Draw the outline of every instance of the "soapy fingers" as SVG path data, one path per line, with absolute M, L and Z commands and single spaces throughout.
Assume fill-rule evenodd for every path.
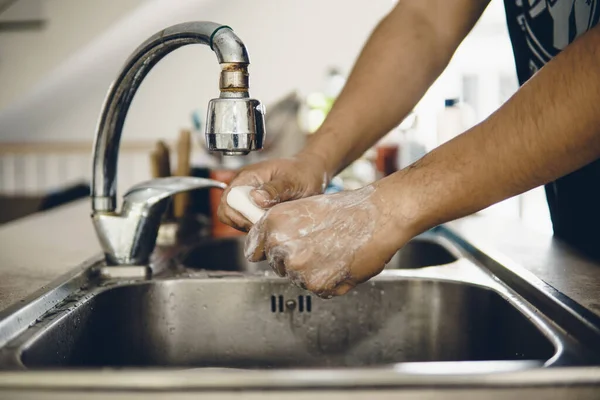
M 391 243 L 387 238 L 385 218 L 373 195 L 374 187 L 367 187 L 360 190 L 344 192 L 331 195 L 321 195 L 279 204 L 270 209 L 250 230 L 246 240 L 245 255 L 251 261 L 259 261 L 266 258 L 275 272 L 282 276 L 286 276 L 295 284 L 325 298 L 344 294 L 360 283 L 379 273 L 397 249 L 396 243 Z
M 318 159 L 307 156 L 299 156 L 298 157 L 270 160 L 248 166 L 241 170 L 222 195 L 218 212 L 218 216 L 221 221 L 240 230 L 247 231 L 251 228 L 252 222 L 241 213 L 233 208 L 228 204 L 227 199 L 232 188 L 242 186 L 250 186 L 256 189 L 248 192 L 255 205 L 263 209 L 268 209 L 279 203 L 291 200 L 298 199 L 322 193 L 327 182 L 327 177 L 323 165 Z
M 226 201 L 232 189 L 238 186 L 248 186 L 255 187 L 260 185 L 260 180 L 251 174 L 244 174 L 240 173 L 225 190 L 222 195 L 217 214 L 220 221 L 239 230 L 247 232 L 251 227 L 252 223 L 238 211 L 228 205 Z

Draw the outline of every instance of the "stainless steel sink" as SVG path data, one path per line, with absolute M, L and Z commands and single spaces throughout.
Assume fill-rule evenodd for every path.
M 249 264 L 243 257 L 243 242 L 238 239 L 205 242 L 174 256 L 168 252 L 171 264 L 155 265 L 155 276 L 150 279 L 104 279 L 97 273 L 104 261 L 95 260 L 43 292 L 0 314 L 0 369 L 20 369 L 134 367 L 226 368 L 231 369 L 374 368 L 397 370 L 423 362 L 440 371 L 454 372 L 458 361 L 462 369 L 479 370 L 485 365 L 493 371 L 559 365 L 581 365 L 589 362 L 588 352 L 577 335 L 554 322 L 555 317 L 542 312 L 446 238 L 432 233 L 413 240 L 394 258 L 380 276 L 358 287 L 346 296 L 323 300 L 289 284 L 288 280 L 274 276 L 265 264 Z
M 21 359 L 25 366 L 31 368 L 67 366 L 72 367 L 176 366 L 248 368 L 347 367 L 371 366 L 404 362 L 502 360 L 550 360 L 558 350 L 534 323 L 495 291 L 472 285 L 428 279 L 393 278 L 379 279 L 361 286 L 346 297 L 324 300 L 314 297 L 278 278 L 270 277 L 266 279 L 250 278 L 169 280 L 121 286 L 102 291 L 71 311 L 51 321 L 24 346 Z
M 180 263 L 188 268 L 197 269 L 238 271 L 256 272 L 271 270 L 266 262 L 253 263 L 246 260 L 244 256 L 244 238 L 233 238 L 208 240 L 189 248 L 180 255 Z M 408 242 L 393 258 L 385 268 L 392 269 L 411 269 L 443 265 L 457 261 L 461 255 L 450 242 L 431 233 L 426 233 Z

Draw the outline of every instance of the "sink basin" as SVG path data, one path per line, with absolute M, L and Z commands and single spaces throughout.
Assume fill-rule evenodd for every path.
M 106 288 L 65 314 L 54 319 L 23 346 L 21 361 L 27 368 L 170 366 L 246 368 L 343 367 L 371 366 L 418 361 L 549 360 L 556 352 L 554 345 L 528 318 L 495 291 L 473 285 L 429 279 L 383 277 L 362 285 L 346 296 L 323 301 L 277 277 L 245 277 L 241 278 L 207 279 L 197 278 L 157 281 Z
M 251 263 L 244 258 L 244 238 L 237 237 L 233 238 L 209 240 L 186 251 L 181 257 L 180 263 L 186 267 L 194 269 L 221 270 L 251 272 L 258 272 L 271 270 L 267 262 Z M 392 269 L 412 269 L 449 264 L 458 260 L 459 254 L 450 243 L 437 236 L 430 234 L 424 234 L 410 241 L 391 259 L 385 268 Z
M 379 276 L 357 287 L 345 296 L 323 300 L 276 276 L 265 263 L 248 263 L 243 256 L 243 238 L 207 241 L 186 250 L 177 249 L 157 256 L 153 278 L 135 277 L 124 267 L 123 275 L 103 275 L 104 261 L 97 260 L 74 271 L 62 281 L 0 315 L 0 369 L 65 369 L 129 368 L 240 369 L 244 370 L 356 368 L 360 371 L 429 371 L 455 373 L 456 369 L 494 372 L 560 365 L 590 364 L 586 343 L 594 343 L 596 338 L 576 329 L 568 330 L 553 321 L 550 313 L 562 311 L 549 302 L 540 302 L 545 308 L 536 308 L 519 293 L 492 274 L 444 236 L 431 232 L 415 238 L 398 253 Z M 543 295 L 536 292 L 529 298 L 543 299 Z

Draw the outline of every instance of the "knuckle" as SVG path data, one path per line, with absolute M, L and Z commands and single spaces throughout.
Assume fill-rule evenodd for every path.
M 285 256 L 280 253 L 276 251 L 276 252 L 269 251 L 266 257 L 270 266 L 276 274 L 282 277 L 286 275 Z
M 322 290 L 320 291 L 314 292 L 319 298 L 326 299 L 330 299 L 335 296 L 335 293 L 332 292 L 327 290 Z
M 310 291 L 320 296 L 320 294 L 323 290 L 323 287 L 317 282 L 311 279 L 310 279 L 305 282 L 305 288 Z
M 232 179 L 226 190 L 227 194 L 231 188 L 236 186 L 251 185 L 256 185 L 258 181 L 260 183 L 260 179 L 257 175 L 254 170 L 248 168 L 250 167 L 246 167 L 240 170 L 236 176 Z
M 355 286 L 356 285 L 352 282 L 348 281 L 341 284 L 335 289 L 333 294 L 336 296 L 340 296 L 344 295 L 354 288 Z
M 301 274 L 289 269 L 286 269 L 286 274 L 287 276 L 293 284 L 302 289 L 311 291 Z

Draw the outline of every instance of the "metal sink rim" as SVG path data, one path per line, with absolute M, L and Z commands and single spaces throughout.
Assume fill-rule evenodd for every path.
M 10 307 L 0 312 L 0 353 L 7 343 L 22 337 L 28 327 L 17 332 L 8 332 L 2 329 L 7 320 L 14 319 L 24 310 L 43 307 L 46 313 L 73 292 L 73 282 L 89 282 L 95 278 L 95 270 L 104 265 L 101 256 L 96 256 L 77 268 L 57 279 L 50 285 L 38 291 Z M 475 265 L 480 270 L 486 269 L 482 265 L 467 258 L 471 253 L 453 242 L 451 238 L 445 238 L 455 254 L 461 255 L 458 260 L 443 267 L 427 267 L 411 270 L 385 270 L 375 280 L 414 279 L 432 279 L 449 282 L 483 287 L 485 289 L 495 291 L 515 308 L 514 299 L 510 299 L 487 284 L 479 282 L 478 279 L 466 282 L 462 279 L 443 277 L 431 278 L 442 269 L 449 269 L 465 263 Z M 282 279 L 274 275 L 240 273 L 226 274 L 215 272 L 194 272 L 192 276 L 177 276 L 165 278 L 158 276 L 149 281 L 127 280 L 116 281 L 116 285 L 93 289 L 98 291 L 94 296 L 115 286 L 148 284 L 155 280 L 224 279 L 239 279 L 243 280 L 254 279 L 258 280 L 271 279 L 277 280 Z M 552 361 L 559 358 L 563 350 L 560 342 L 552 342 L 556 349 L 555 357 L 547 362 L 544 366 L 554 366 Z M 387 370 L 394 369 L 394 366 L 361 368 L 361 370 Z M 531 305 L 515 291 L 516 296 L 524 303 Z M 489 271 L 485 270 L 488 278 L 493 277 Z M 509 291 L 514 291 L 507 284 L 506 286 Z M 523 313 L 523 309 L 519 308 L 519 312 Z M 26 315 L 32 315 L 31 311 Z M 553 340 L 544 333 L 547 338 Z M 343 368 L 348 371 L 351 368 Z M 332 371 L 328 367 L 327 371 Z M 295 369 L 290 371 L 299 371 Z
M 448 265 L 441 267 L 431 267 L 415 270 L 386 270 L 372 280 L 373 282 L 384 281 L 427 281 L 448 283 L 454 285 L 476 287 L 486 291 L 494 292 L 525 317 L 529 319 L 534 326 L 554 347 L 554 354 L 548 360 L 528 360 L 512 361 L 504 360 L 487 362 L 510 363 L 520 370 L 524 365 L 531 366 L 545 367 L 554 365 L 565 353 L 564 345 L 557 330 L 553 328 L 543 316 L 537 315 L 523 302 L 519 302 L 519 296 L 510 295 L 510 289 L 502 290 L 504 286 L 494 285 L 491 279 L 488 285 L 476 279 L 472 281 L 446 276 L 434 276 L 443 270 L 447 270 Z M 91 288 L 82 296 L 72 303 L 72 311 L 93 298 L 121 287 L 154 285 L 163 283 L 192 282 L 197 281 L 206 283 L 219 281 L 238 282 L 254 281 L 263 283 L 267 281 L 280 282 L 288 282 L 285 278 L 278 277 L 274 273 L 264 274 L 226 274 L 222 275 L 217 272 L 196 272 L 193 276 L 178 276 L 145 280 L 124 281 L 110 282 Z M 25 366 L 21 360 L 22 354 L 63 318 L 67 318 L 71 310 L 62 310 L 47 318 L 42 318 L 41 322 L 33 325 L 10 341 L 5 347 L 5 351 L 12 352 L 17 358 L 19 366 L 28 370 L 36 370 Z M 398 368 L 398 364 L 381 365 L 362 367 L 366 369 L 377 369 L 386 370 Z M 473 266 L 464 260 L 460 260 L 452 264 L 458 267 L 462 264 Z M 450 362 L 437 362 L 438 364 L 453 368 Z M 463 361 L 464 365 L 478 362 L 472 361 Z M 285 369 L 292 372 L 303 368 Z M 4 349 L 0 348 L 0 361 Z M 406 366 L 417 363 L 405 362 Z M 431 366 L 436 362 L 429 362 Z M 52 312 L 54 307 L 47 311 Z M 348 366 L 346 369 L 355 369 Z

